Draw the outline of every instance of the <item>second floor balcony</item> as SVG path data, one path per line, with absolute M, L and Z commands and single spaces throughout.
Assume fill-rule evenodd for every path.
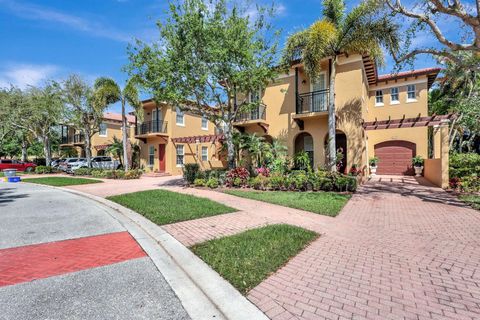
M 159 120 L 150 120 L 152 121 L 147 121 L 143 123 L 139 123 L 136 128 L 136 137 L 145 137 L 151 135 L 166 135 L 167 133 L 167 121 Z
M 266 133 L 268 129 L 268 125 L 266 122 L 266 105 L 261 105 L 248 111 L 237 114 L 234 125 L 242 131 L 245 128 L 249 126 L 253 126 L 257 125 L 261 127 Z
M 61 139 L 61 145 L 81 145 L 85 143 L 85 138 L 84 134 L 70 134 L 72 135 L 62 136 Z
M 326 90 L 322 90 L 300 94 L 299 93 L 297 97 L 296 108 L 296 115 L 306 115 L 310 114 L 326 112 L 328 111 L 329 97 L 329 89 L 324 89 Z

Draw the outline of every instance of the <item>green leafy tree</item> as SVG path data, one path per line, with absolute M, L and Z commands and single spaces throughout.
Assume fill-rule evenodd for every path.
M 125 171 L 128 171 L 130 166 L 128 152 L 129 142 L 127 134 L 127 129 L 126 106 L 128 104 L 134 109 L 136 114 L 140 115 L 139 111 L 141 104 L 138 91 L 135 83 L 132 79 L 128 80 L 123 90 L 120 87 L 113 79 L 107 78 L 98 78 L 95 86 L 98 88 L 97 94 L 104 97 L 109 103 L 121 102 L 122 126 L 123 157 L 124 161 L 123 163 Z
M 251 92 L 257 91 L 274 78 L 276 71 L 275 67 L 278 33 L 273 31 L 267 20 L 273 11 L 262 7 L 257 8 L 259 13 L 256 19 L 251 18 L 242 2 L 222 0 L 186 0 L 170 4 L 170 12 L 166 21 L 157 23 L 161 37 L 159 41 L 151 45 L 139 41 L 129 49 L 130 58 L 129 73 L 139 80 L 141 85 L 159 101 L 164 101 L 198 115 L 204 116 L 217 126 L 223 128 L 227 147 L 228 167 L 235 167 L 235 148 L 233 140 L 234 131 L 233 124 L 238 114 L 259 106 L 262 101 L 252 102 L 247 98 Z M 237 93 L 243 93 L 241 100 Z
M 91 167 L 91 160 L 92 156 L 91 147 L 92 149 L 91 140 L 94 134 L 98 132 L 101 123 L 103 119 L 103 114 L 107 107 L 116 100 L 103 86 L 105 84 L 102 78 L 97 79 L 92 89 L 86 82 L 77 75 L 71 75 L 63 84 L 63 95 L 67 110 L 67 121 L 83 133 L 85 138 L 85 153 L 88 167 Z
M 288 66 L 299 57 L 304 64 L 306 71 L 312 79 L 316 79 L 320 73 L 322 60 L 329 59 L 331 63 L 331 69 L 329 89 L 328 126 L 330 138 L 328 148 L 330 157 L 328 161 L 330 170 L 336 171 L 336 154 L 335 135 L 336 131 L 335 116 L 335 81 L 338 56 L 344 54 L 352 54 L 356 53 L 369 56 L 382 65 L 384 56 L 382 46 L 386 48 L 391 52 L 398 50 L 399 35 L 397 26 L 387 17 L 377 17 L 375 13 L 378 7 L 378 1 L 366 1 L 361 3 L 349 12 L 345 13 L 345 2 L 341 0 L 323 0 L 323 17 L 308 28 L 289 37 L 283 55 L 283 65 Z
M 22 158 L 25 158 L 27 153 L 28 141 L 33 138 L 41 142 L 43 146 L 43 152 L 47 163 L 50 163 L 52 158 L 52 141 L 57 133 L 55 129 L 63 117 L 64 111 L 64 107 L 60 87 L 56 82 L 51 82 L 42 87 L 30 87 L 24 92 L 13 87 L 9 92 L 9 96 L 7 108 L 8 114 L 8 120 L 20 138 L 22 153 Z

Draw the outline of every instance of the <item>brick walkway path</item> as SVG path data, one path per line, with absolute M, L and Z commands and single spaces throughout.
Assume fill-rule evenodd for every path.
M 268 224 L 289 223 L 319 232 L 323 235 L 283 267 L 250 292 L 247 297 L 272 319 L 437 319 L 480 319 L 480 213 L 464 206 L 446 193 L 436 188 L 420 185 L 412 178 L 403 180 L 370 182 L 355 195 L 336 219 L 208 191 L 174 188 L 178 191 L 208 197 L 241 210 L 241 212 L 169 225 L 164 228 L 186 245 Z

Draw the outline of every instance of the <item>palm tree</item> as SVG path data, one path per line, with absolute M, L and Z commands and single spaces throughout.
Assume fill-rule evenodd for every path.
M 246 135 L 246 143 L 247 149 L 254 163 L 254 164 L 257 168 L 261 166 L 263 164 L 263 160 L 268 148 L 264 137 L 257 136 L 256 133 L 252 133 L 254 134 Z
M 109 155 L 110 154 L 119 159 L 120 164 L 122 167 L 124 163 L 122 160 L 122 154 L 124 157 L 124 146 L 121 140 L 114 136 L 113 138 L 113 142 L 107 147 L 106 151 Z
M 399 42 L 398 26 L 394 24 L 389 17 L 377 17 L 376 13 L 379 8 L 379 1 L 369 0 L 363 2 L 349 12 L 345 14 L 345 0 L 323 0 L 323 17 L 308 28 L 289 37 L 283 55 L 282 64 L 289 67 L 291 62 L 300 59 L 304 63 L 306 72 L 314 79 L 318 78 L 321 68 L 321 60 L 330 59 L 331 71 L 330 75 L 328 116 L 329 136 L 333 138 L 329 139 L 329 166 L 332 171 L 336 171 L 336 145 L 335 136 L 336 132 L 335 115 L 335 81 L 338 55 L 355 53 L 369 56 L 380 64 L 383 64 L 383 55 L 382 46 L 393 52 L 398 50 Z
M 98 79 L 95 84 L 96 89 L 99 95 L 107 98 L 110 104 L 121 101 L 122 127 L 123 157 L 124 161 L 124 167 L 125 171 L 129 171 L 128 147 L 127 124 L 127 120 L 125 112 L 125 108 L 127 103 L 133 108 L 136 114 L 141 116 L 139 113 L 141 103 L 139 99 L 139 94 L 134 80 L 129 78 L 123 90 L 121 90 L 119 85 L 111 78 L 102 77 Z

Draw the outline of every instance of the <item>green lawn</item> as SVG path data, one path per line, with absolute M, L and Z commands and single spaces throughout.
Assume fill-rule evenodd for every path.
M 32 178 L 22 179 L 23 182 L 35 183 L 38 184 L 54 186 L 62 186 L 79 185 L 97 183 L 101 183 L 102 181 L 100 180 L 80 178 L 60 177 L 43 177 L 41 178 Z
M 294 192 L 272 191 L 251 191 L 231 190 L 227 190 L 224 192 L 232 195 L 266 202 L 284 206 L 303 210 L 334 217 L 338 214 L 351 197 L 350 195 L 339 194 L 326 192 Z
M 470 205 L 475 209 L 480 210 L 480 195 L 462 195 L 458 198 L 466 203 Z
M 195 219 L 222 214 L 234 212 L 237 210 L 211 200 L 164 190 L 150 190 L 108 197 L 108 199 L 139 213 L 158 225 L 163 225 L 183 221 Z
M 315 233 L 295 226 L 285 225 L 274 225 L 251 230 L 235 235 L 209 241 L 192 247 L 192 251 L 196 254 L 241 292 L 245 294 L 282 266 L 291 258 L 297 254 L 319 235 Z

